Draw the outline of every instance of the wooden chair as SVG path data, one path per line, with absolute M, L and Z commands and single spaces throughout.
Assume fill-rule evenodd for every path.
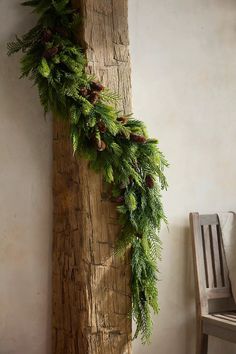
M 196 354 L 207 354 L 208 350 L 208 336 L 211 335 L 236 344 L 236 305 L 233 299 L 227 266 L 222 241 L 222 236 L 217 214 L 211 215 L 200 215 L 197 213 L 190 213 L 190 221 L 193 251 L 196 292 L 197 324 L 197 339 Z

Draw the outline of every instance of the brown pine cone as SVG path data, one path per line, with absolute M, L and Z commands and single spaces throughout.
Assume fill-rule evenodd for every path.
M 45 29 L 43 32 L 42 37 L 42 41 L 45 43 L 49 42 L 52 38 L 53 34 L 51 30 L 49 29 Z
M 135 142 L 140 143 L 145 143 L 146 141 L 146 140 L 145 136 L 140 135 L 132 133 L 130 135 L 130 139 Z
M 99 97 L 98 93 L 94 91 L 95 92 L 91 92 L 88 99 L 90 103 L 95 104 L 96 104 L 99 98 Z
M 128 117 L 118 117 L 117 120 L 118 121 L 122 124 L 126 124 L 128 121 Z
M 120 204 L 124 202 L 125 199 L 124 196 L 120 196 L 116 198 L 113 200 L 117 203 L 121 203 Z
M 89 95 L 89 91 L 86 87 L 82 87 L 82 89 L 81 87 L 79 91 L 81 96 L 85 97 Z
M 55 26 L 54 31 L 60 35 L 61 37 L 66 38 L 70 35 L 69 34 L 67 30 L 63 27 L 58 27 L 60 26 L 56 27 Z
M 94 91 L 100 92 L 101 91 L 105 88 L 104 87 L 101 83 L 97 82 L 91 82 L 90 85 L 91 89 Z
M 116 135 L 118 136 L 117 137 L 121 139 L 123 139 L 121 140 L 128 138 L 124 135 L 126 134 L 120 133 Z
M 102 133 L 105 133 L 107 129 L 104 123 L 105 122 L 99 121 L 98 124 L 99 131 Z
M 57 54 L 59 50 L 58 47 L 55 47 L 48 49 L 44 51 L 43 56 L 44 58 L 49 59 L 53 57 Z
M 104 151 L 106 148 L 106 143 L 104 141 L 100 140 L 98 141 L 97 142 L 97 150 L 100 151 Z
M 148 188 L 150 188 L 150 189 L 154 187 L 154 182 L 153 178 L 149 175 L 147 175 L 145 179 L 145 182 Z

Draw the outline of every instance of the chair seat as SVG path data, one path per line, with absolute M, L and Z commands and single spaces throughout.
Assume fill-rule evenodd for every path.
M 228 341 L 236 343 L 236 311 L 229 311 L 227 312 L 215 313 L 202 316 L 203 326 L 203 332 L 209 335 L 215 336 Z

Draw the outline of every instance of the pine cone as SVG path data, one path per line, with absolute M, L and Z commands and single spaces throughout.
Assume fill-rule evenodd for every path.
M 98 140 L 97 143 L 97 150 L 100 151 L 104 151 L 106 148 L 106 143 L 102 140 Z
M 126 124 L 128 121 L 128 117 L 118 117 L 117 120 L 118 121 L 122 124 Z
M 43 56 L 44 58 L 49 59 L 53 57 L 57 54 L 59 50 L 58 47 L 55 47 L 48 49 L 44 51 Z
M 94 91 L 95 92 L 91 92 L 88 99 L 90 103 L 95 104 L 96 104 L 99 98 L 99 97 L 98 93 Z
M 67 30 L 63 27 L 58 27 L 60 26 L 56 27 L 55 26 L 54 31 L 60 35 L 60 36 L 64 38 L 68 38 L 69 34 Z
M 150 189 L 154 187 L 154 182 L 153 178 L 149 175 L 147 175 L 145 179 L 146 184 L 149 189 L 150 187 Z
M 42 41 L 45 43 L 49 42 L 52 38 L 53 34 L 51 30 L 49 29 L 45 29 L 43 32 L 42 37 Z
M 117 137 L 123 140 L 127 138 L 125 135 L 126 134 L 120 133 L 116 135 L 118 136 Z
M 85 97 L 89 95 L 89 91 L 86 87 L 82 87 L 79 91 L 81 96 Z
M 97 82 L 91 82 L 90 86 L 93 91 L 95 91 L 99 92 L 103 90 L 104 88 L 104 87 L 101 83 Z
M 117 203 L 118 203 L 122 204 L 125 200 L 124 196 L 120 196 L 114 199 L 116 200 L 113 200 Z
M 104 123 L 105 122 L 99 121 L 98 124 L 99 131 L 102 133 L 105 133 L 107 129 Z
M 140 143 L 145 143 L 146 141 L 146 140 L 145 136 L 135 134 L 131 133 L 130 135 L 130 139 L 135 142 Z

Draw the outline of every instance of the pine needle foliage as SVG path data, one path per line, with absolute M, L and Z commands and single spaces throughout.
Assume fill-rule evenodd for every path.
M 102 172 L 106 182 L 112 185 L 112 200 L 117 204 L 117 208 L 120 214 L 121 232 L 116 251 L 121 256 L 126 252 L 127 248 L 131 248 L 132 286 L 132 316 L 137 325 L 134 337 L 141 335 L 141 340 L 145 343 L 150 341 L 152 330 L 151 308 L 157 314 L 159 310 L 158 301 L 157 278 L 158 271 L 156 260 L 160 258 L 161 244 L 158 235 L 162 221 L 166 222 L 161 199 L 161 190 L 168 188 L 164 172 L 167 162 L 159 149 L 157 140 L 148 138 L 144 123 L 129 116 L 122 116 L 115 108 L 114 101 L 120 98 L 106 89 L 85 72 L 86 61 L 82 49 L 78 46 L 74 32 L 80 21 L 80 15 L 72 7 L 70 0 L 33 0 L 24 2 L 22 5 L 31 7 L 39 16 L 37 25 L 23 36 L 8 44 L 8 52 L 9 56 L 22 50 L 21 69 L 22 77 L 29 77 L 37 85 L 41 102 L 46 112 L 51 111 L 70 122 L 72 143 L 75 155 L 86 157 L 90 162 L 91 168 Z

